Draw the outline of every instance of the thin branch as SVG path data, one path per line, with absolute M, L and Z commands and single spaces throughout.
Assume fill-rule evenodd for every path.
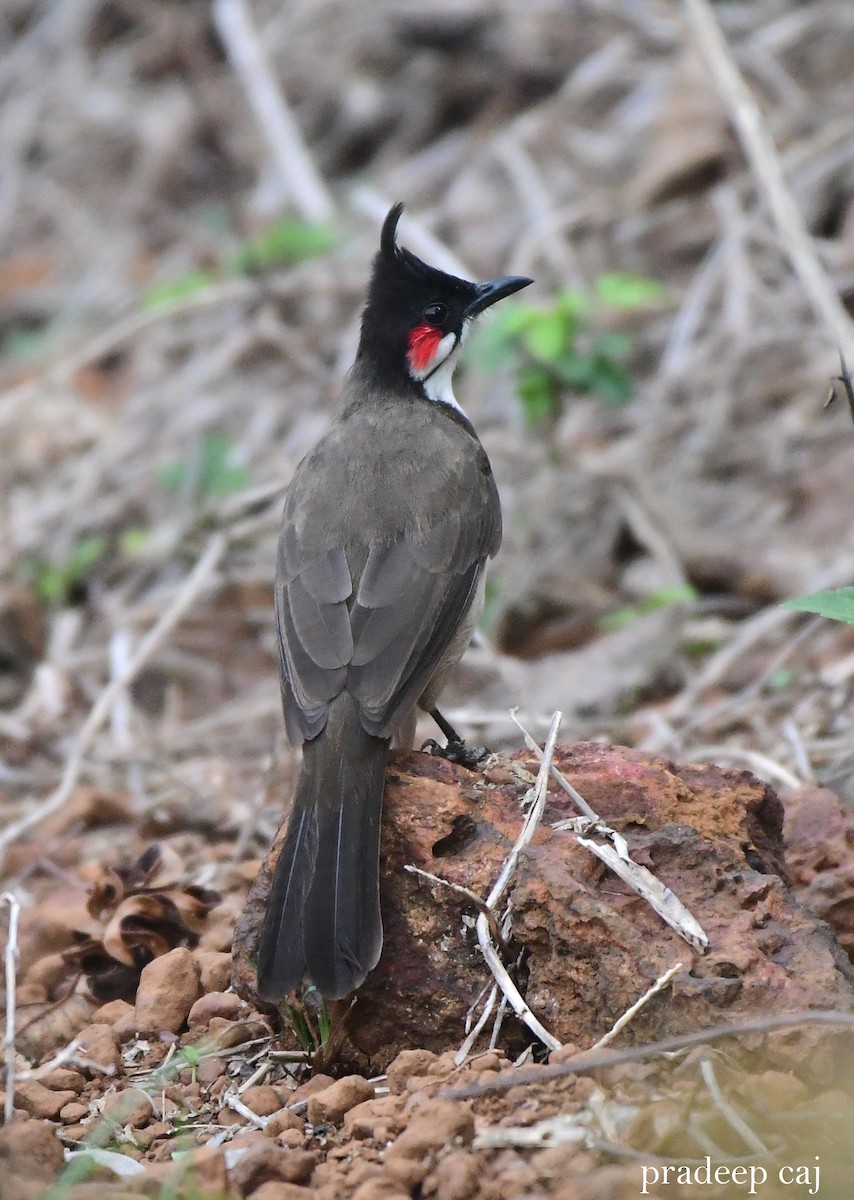
M 239 1097 L 236 1092 L 232 1092 L 225 1095 L 224 1100 L 225 1105 L 246 1119 L 257 1128 L 264 1129 L 269 1122 L 269 1117 L 258 1114 L 249 1108 Z
M 7 847 L 24 833 L 61 809 L 71 794 L 77 782 L 85 757 L 97 733 L 110 714 L 115 703 L 192 605 L 216 569 L 226 549 L 228 539 L 221 533 L 216 533 L 211 538 L 204 552 L 164 613 L 141 641 L 136 651 L 128 660 L 120 673 L 114 676 L 95 701 L 77 737 L 76 744 L 69 757 L 59 787 L 42 803 L 34 806 L 22 817 L 0 833 L 0 866 Z
M 530 842 L 540 821 L 546 803 L 550 764 L 554 751 L 562 714 L 557 711 L 553 717 L 538 776 L 532 792 L 533 799 L 521 832 L 505 862 L 501 872 L 486 901 L 487 907 L 494 909 L 500 902 L 506 892 L 522 851 Z M 482 912 L 476 923 L 478 942 L 497 985 L 516 1014 L 549 1049 L 558 1049 L 561 1044 L 541 1023 L 527 1004 L 506 969 L 490 936 L 490 923 Z
M 217 29 L 229 59 L 249 102 L 285 190 L 305 219 L 322 223 L 332 220 L 335 209 L 332 199 L 304 144 L 298 125 L 287 104 L 269 63 L 245 0 L 214 0 L 213 13 Z
M 598 823 L 600 818 L 574 787 L 553 763 L 549 765 L 551 775 L 562 789 L 570 796 L 585 816 Z M 522 733 L 527 747 L 536 755 L 542 764 L 544 757 L 544 753 L 517 718 L 518 709 L 512 709 L 509 716 Z
M 749 1150 L 758 1155 L 767 1156 L 771 1153 L 761 1140 L 727 1101 L 722 1094 L 715 1075 L 713 1065 L 710 1059 L 704 1058 L 700 1065 L 701 1072 L 703 1079 L 715 1105 L 726 1121 L 740 1136 Z
M 666 987 L 675 975 L 684 968 L 682 962 L 677 962 L 659 977 L 635 1003 L 620 1016 L 609 1031 L 592 1046 L 590 1050 L 598 1050 L 609 1044 L 618 1034 L 653 997 Z
M 4 960 L 5 966 L 5 993 L 6 1011 L 5 1034 L 5 1085 L 4 1124 L 10 1124 L 14 1114 L 14 1099 L 16 1052 L 15 1043 L 16 999 L 16 971 L 19 952 L 17 938 L 20 903 L 12 893 L 7 892 L 0 895 L 0 903 L 9 906 L 9 916 Z
M 760 110 L 735 61 L 708 0 L 684 0 L 684 10 L 700 52 L 704 57 L 737 131 L 745 154 L 758 186 L 776 224 L 781 243 L 817 317 L 825 326 L 844 356 L 854 362 L 854 325 L 819 257 L 813 240 L 792 195 L 784 175 L 778 153 Z
M 517 840 L 506 860 L 501 872 L 486 901 L 488 908 L 496 908 L 506 891 L 522 852 L 532 839 L 540 822 L 547 798 L 547 785 L 558 732 L 562 716 L 562 712 L 554 712 L 547 739 L 541 755 L 540 769 L 532 791 L 533 797 L 525 822 Z
M 492 933 L 496 942 L 503 951 L 506 949 L 496 915 L 486 902 L 472 890 L 462 885 L 457 884 L 410 864 L 406 864 L 403 869 L 408 872 L 422 877 L 433 883 L 449 889 L 462 897 L 475 906 L 479 913 L 483 914 L 489 922 Z
M 839 1012 L 832 1010 L 806 1010 L 799 1012 L 748 1020 L 731 1024 L 723 1024 L 657 1041 L 647 1045 L 600 1053 L 586 1051 L 573 1058 L 561 1063 L 529 1070 L 508 1072 L 495 1081 L 451 1090 L 441 1094 L 443 1098 L 469 1098 L 528 1084 L 538 1084 L 551 1079 L 587 1074 L 597 1070 L 692 1048 L 725 1038 L 757 1033 L 768 1033 L 805 1025 L 838 1026 L 854 1029 L 854 1013 Z

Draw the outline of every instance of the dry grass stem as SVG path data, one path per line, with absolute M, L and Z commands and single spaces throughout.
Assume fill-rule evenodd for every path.
M 592 1046 L 592 1050 L 600 1049 L 609 1044 L 619 1033 L 650 1000 L 667 986 L 674 976 L 685 967 L 681 962 L 677 962 L 661 975 L 634 1004 L 621 1015 L 609 1031 Z
M 706 60 L 738 133 L 758 186 L 776 223 L 782 247 L 789 258 L 816 315 L 824 324 L 831 339 L 849 360 L 854 361 L 854 325 L 819 257 L 814 242 L 786 181 L 775 145 L 759 108 L 734 60 L 732 53 L 723 35 L 709 0 L 683 0 L 684 8 L 698 48 Z
M 332 199 L 304 143 L 297 123 L 287 104 L 269 63 L 245 0 L 214 0 L 213 13 L 217 28 L 229 58 L 247 97 L 260 130 L 267 144 L 284 190 L 306 220 L 322 223 L 332 220 L 335 209 Z
M 698 953 L 703 953 L 708 947 L 708 938 L 698 921 L 668 887 L 647 869 L 631 860 L 624 837 L 600 821 L 589 831 L 609 839 L 609 843 L 601 844 L 581 835 L 578 829 L 587 826 L 584 818 L 555 823 L 555 829 L 566 829 L 574 833 L 579 844 L 595 855 L 619 877 Z
M 6 943 L 4 953 L 5 983 L 5 1081 L 4 1124 L 9 1125 L 13 1119 L 16 1059 L 15 1035 L 16 1031 L 16 973 L 18 957 L 18 925 L 21 908 L 17 898 L 12 894 L 7 892 L 0 895 L 0 902 L 9 908 Z
M 516 1086 L 541 1083 L 546 1080 L 584 1074 L 629 1062 L 640 1062 L 657 1055 L 671 1054 L 727 1038 L 759 1033 L 768 1033 L 800 1026 L 846 1027 L 854 1029 L 854 1014 L 829 1010 L 804 1010 L 804 1011 L 717 1025 L 653 1042 L 645 1046 L 631 1047 L 616 1051 L 606 1049 L 604 1053 L 582 1052 L 577 1057 L 558 1064 L 538 1067 L 528 1071 L 513 1071 L 496 1081 L 447 1091 L 448 1098 L 468 1098 L 494 1092 L 500 1092 Z
M 240 1098 L 237 1092 L 232 1091 L 225 1094 L 223 1098 L 225 1105 L 249 1121 L 255 1128 L 264 1129 L 269 1122 L 269 1117 L 258 1114 L 248 1107 Z
M 215 572 L 225 552 L 227 540 L 221 533 L 212 536 L 192 571 L 177 592 L 168 608 L 141 641 L 135 653 L 127 662 L 123 671 L 112 679 L 99 695 L 77 736 L 76 743 L 68 759 L 59 787 L 43 803 L 34 805 L 20 818 L 0 833 L 0 865 L 6 848 L 24 833 L 61 809 L 70 796 L 77 782 L 84 759 L 98 730 L 110 714 L 116 701 L 198 598 Z
M 723 1095 L 717 1082 L 712 1062 L 709 1058 L 704 1058 L 700 1065 L 702 1077 L 715 1105 L 727 1122 L 742 1139 L 749 1150 L 758 1155 L 767 1156 L 770 1152 L 762 1141 L 728 1102 Z
M 562 714 L 556 711 L 553 717 L 536 782 L 531 792 L 531 803 L 522 829 L 486 901 L 487 907 L 494 910 L 501 901 L 510 883 L 520 855 L 535 833 L 545 807 L 550 764 L 555 747 Z M 499 989 L 516 1014 L 549 1049 L 557 1049 L 561 1044 L 542 1024 L 529 1007 L 511 978 L 492 939 L 492 924 L 482 912 L 475 923 L 479 944 Z M 506 937 L 509 932 L 509 921 L 502 930 Z

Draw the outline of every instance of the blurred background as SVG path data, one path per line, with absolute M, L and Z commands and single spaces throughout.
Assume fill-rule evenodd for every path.
M 493 565 L 483 631 L 445 699 L 449 717 L 477 741 L 513 750 L 522 744 L 509 709 L 540 739 L 555 708 L 564 711 L 563 740 L 611 739 L 681 759 L 706 758 L 747 767 L 779 785 L 815 776 L 850 790 L 854 637 L 847 626 L 779 608 L 781 600 L 854 579 L 854 430 L 845 400 L 822 408 L 839 365 L 836 344 L 806 302 L 679 5 L 658 0 L 443 0 L 430 4 L 328 0 L 6 0 L 0 12 L 0 577 L 0 798 L 10 820 L 57 787 L 82 729 L 86 746 L 73 781 L 128 795 L 134 815 L 154 834 L 189 821 L 269 837 L 281 807 L 279 784 L 293 762 L 281 729 L 271 588 L 282 493 L 296 464 L 326 427 L 355 346 L 359 306 L 387 205 L 406 202 L 400 240 L 435 264 L 479 278 L 525 272 L 537 285 L 506 305 L 469 345 L 456 390 L 492 458 L 505 510 L 505 544 Z M 833 287 L 854 312 L 854 9 L 846 0 L 747 0 L 713 7 L 780 152 L 787 179 Z M 132 685 L 116 684 L 137 657 Z M 83 722 L 99 702 L 106 720 Z

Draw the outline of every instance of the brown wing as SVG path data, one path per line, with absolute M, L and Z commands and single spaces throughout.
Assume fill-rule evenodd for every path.
M 324 728 L 329 702 L 345 689 L 357 700 L 363 727 L 371 734 L 387 738 L 420 697 L 471 604 L 481 570 L 500 539 L 500 506 L 488 466 L 478 469 L 478 488 L 463 517 L 459 505 L 446 506 L 447 497 L 437 497 L 419 524 L 409 519 L 403 505 L 396 530 L 387 514 L 378 524 L 383 537 L 372 541 L 352 529 L 354 512 L 341 497 L 335 511 L 319 504 L 313 520 L 304 507 L 312 502 L 312 488 L 302 480 L 312 472 L 310 467 L 297 473 L 286 503 L 278 556 L 276 608 L 283 700 L 289 733 L 296 742 L 313 738 Z

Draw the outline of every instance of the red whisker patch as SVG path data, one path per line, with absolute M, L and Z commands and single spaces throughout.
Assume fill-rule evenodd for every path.
M 442 339 L 442 332 L 434 326 L 425 323 L 416 327 L 410 332 L 408 340 L 408 356 L 410 364 L 414 371 L 421 372 L 425 370 L 433 358 Z

